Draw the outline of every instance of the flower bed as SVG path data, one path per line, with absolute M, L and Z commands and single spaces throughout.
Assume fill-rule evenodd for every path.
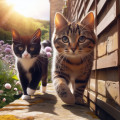
M 15 74 L 16 74 L 15 67 L 14 68 L 15 64 L 14 66 L 15 61 L 13 56 L 12 54 L 11 45 L 7 44 L 4 44 L 4 41 L 0 40 L 0 108 L 1 108 L 6 105 L 13 101 L 21 96 L 22 92 L 21 89 L 20 84 Z

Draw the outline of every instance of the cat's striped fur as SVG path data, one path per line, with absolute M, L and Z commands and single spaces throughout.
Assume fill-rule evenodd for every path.
M 65 103 L 70 104 L 74 104 L 74 103 L 78 104 L 82 104 L 83 102 L 83 94 L 90 76 L 93 63 L 94 49 L 94 48 L 96 41 L 94 31 L 93 32 L 94 26 L 94 16 L 92 12 L 90 12 L 83 20 L 81 23 L 74 23 L 76 22 L 71 23 L 66 20 L 60 13 L 56 13 L 55 20 L 55 28 L 52 41 L 53 49 L 53 57 L 52 78 L 56 91 L 59 96 Z M 72 84 L 73 92 L 71 91 L 69 87 L 68 87 L 70 83 Z

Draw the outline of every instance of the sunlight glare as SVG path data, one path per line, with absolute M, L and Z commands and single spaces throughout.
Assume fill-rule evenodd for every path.
M 46 12 L 47 11 L 48 13 L 49 9 L 49 0 L 6 0 L 8 4 L 12 4 L 14 6 L 14 10 L 23 15 L 27 17 L 31 17 L 32 15 L 36 17 L 39 15 L 42 15 L 43 16 Z M 39 11 L 39 14 L 38 13 Z

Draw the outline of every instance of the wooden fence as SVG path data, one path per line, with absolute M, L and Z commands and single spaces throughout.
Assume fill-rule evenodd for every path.
M 66 16 L 71 22 L 74 21 L 81 21 L 84 17 L 89 11 L 94 11 L 95 17 L 95 33 L 97 37 L 97 44 L 95 48 L 94 61 L 91 78 L 85 91 L 84 95 L 84 99 L 89 105 L 92 110 L 95 111 L 98 116 L 103 120 L 120 120 L 120 0 L 68 0 L 67 5 L 67 12 Z

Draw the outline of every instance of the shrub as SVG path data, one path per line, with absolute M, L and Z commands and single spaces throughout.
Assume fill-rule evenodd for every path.
M 0 108 L 1 108 L 6 105 L 18 98 L 19 98 L 22 92 L 21 91 L 20 83 L 19 83 L 17 78 L 14 74 L 12 69 L 10 68 L 9 67 L 5 61 L 0 60 L 0 72 L 1 70 L 0 75 Z
M 0 108 L 8 104 L 18 98 L 19 98 L 22 92 L 20 91 L 22 90 L 20 86 L 20 84 L 15 74 L 16 74 L 16 72 L 14 68 L 15 68 L 14 63 L 15 65 L 15 60 L 12 54 L 11 45 L 10 45 L 6 43 L 5 45 L 4 41 L 0 40 Z

